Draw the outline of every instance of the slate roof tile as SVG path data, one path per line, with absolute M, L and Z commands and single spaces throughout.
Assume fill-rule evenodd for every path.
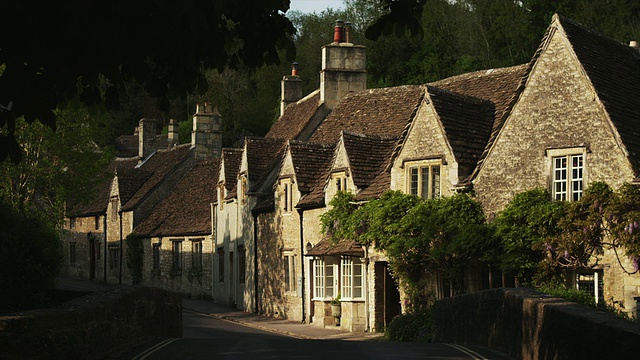
M 422 86 L 399 86 L 390 88 L 364 90 L 350 93 L 344 97 L 322 123 L 308 141 L 312 143 L 331 144 L 337 143 L 342 131 L 364 134 L 371 136 L 379 136 L 400 138 L 408 124 L 413 118 L 423 98 L 424 92 Z
M 169 173 L 190 156 L 191 151 L 190 144 L 184 144 L 168 150 L 158 150 L 137 168 L 131 171 L 145 172 L 149 174 L 148 179 L 144 183 L 134 194 L 123 206 L 123 210 L 131 210 L 135 208 L 141 200 L 145 198 Z M 129 189 L 123 189 L 121 186 L 121 191 L 127 192 Z
M 138 234 L 149 237 L 166 236 L 187 236 L 208 235 L 212 233 L 211 224 L 211 203 L 215 203 L 217 193 L 216 189 L 219 167 L 219 159 L 198 162 L 173 189 L 170 193 L 134 231 Z
M 287 139 L 296 140 L 307 126 L 321 106 L 320 101 L 320 92 L 317 90 L 295 103 L 289 104 L 286 108 L 285 112 L 280 117 L 272 126 L 269 131 L 264 138 L 279 139 Z
M 313 144 L 290 141 L 289 146 L 295 171 L 295 175 L 299 191 L 303 194 L 309 193 L 313 185 L 324 176 L 330 164 L 333 154 L 334 147 L 320 144 Z

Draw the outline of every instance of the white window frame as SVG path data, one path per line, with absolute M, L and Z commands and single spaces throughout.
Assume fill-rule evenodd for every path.
M 313 300 L 332 300 L 337 294 L 339 275 L 339 262 L 334 261 L 332 258 L 322 257 L 315 257 L 313 260 L 313 268 L 314 272 L 313 276 L 314 282 L 314 287 Z M 326 260 L 330 258 L 330 262 Z
M 364 265 L 360 257 L 342 256 L 341 259 L 341 300 L 360 300 L 364 301 L 365 286 Z
M 565 149 L 555 149 L 547 150 L 547 155 L 550 161 L 550 183 L 552 200 L 560 201 L 577 201 L 582 197 L 586 180 L 586 153 L 585 148 L 567 148 Z
M 603 290 L 602 282 L 603 274 L 601 271 L 580 271 L 575 274 L 575 287 L 577 290 L 581 290 L 585 291 L 594 296 L 595 303 L 597 304 L 603 300 L 604 296 L 601 290 Z M 589 283 L 588 288 L 581 288 L 581 284 L 585 284 Z
M 406 165 L 406 194 L 415 195 L 424 199 L 429 199 L 440 198 L 442 195 L 442 176 L 443 170 L 442 161 L 423 161 L 419 162 L 414 162 Z

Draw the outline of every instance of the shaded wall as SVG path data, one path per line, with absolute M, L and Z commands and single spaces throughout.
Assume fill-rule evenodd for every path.
M 50 359 L 97 359 L 137 343 L 146 338 L 182 337 L 182 300 L 179 294 L 153 288 L 128 286 L 108 292 L 98 292 L 75 299 L 56 308 L 36 310 L 0 316 L 0 339 L 1 359 L 23 359 L 27 358 Z
M 521 359 L 627 359 L 636 358 L 640 352 L 640 324 L 616 318 L 611 314 L 582 305 L 555 298 L 526 288 L 510 289 L 501 288 L 447 298 L 436 303 L 433 314 L 433 341 L 487 346 L 510 354 Z

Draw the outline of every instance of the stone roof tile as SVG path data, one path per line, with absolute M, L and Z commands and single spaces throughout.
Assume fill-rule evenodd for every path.
M 407 126 L 413 118 L 422 100 L 424 93 L 422 86 L 399 86 L 390 88 L 372 89 L 349 93 L 343 98 L 310 138 L 310 143 L 333 144 L 337 143 L 342 131 L 346 131 L 374 136 L 382 136 L 400 138 L 405 131 Z
M 215 188 L 218 179 L 219 159 L 214 160 L 198 162 L 173 189 L 170 193 L 136 229 L 135 233 L 148 237 L 169 236 L 187 236 L 208 235 L 212 233 L 211 224 L 211 203 L 215 203 L 217 192 Z
M 307 126 L 317 112 L 320 106 L 320 91 L 316 91 L 295 103 L 289 104 L 282 115 L 272 126 L 269 131 L 264 138 L 279 139 L 285 139 L 296 140 Z

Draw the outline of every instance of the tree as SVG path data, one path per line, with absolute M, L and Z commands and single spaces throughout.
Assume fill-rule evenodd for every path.
M 16 121 L 15 135 L 18 141 L 24 145 L 24 155 L 22 161 L 16 165 L 6 162 L 0 162 L 0 199 L 4 200 L 4 204 L 22 213 L 30 214 L 40 218 L 52 226 L 59 225 L 64 217 L 65 204 L 79 202 L 88 199 L 96 184 L 103 179 L 101 175 L 104 168 L 114 154 L 107 149 L 101 152 L 93 141 L 95 128 L 91 125 L 90 117 L 85 109 L 69 107 L 63 111 L 57 111 L 58 127 L 57 132 L 39 123 L 28 125 L 22 118 Z
M 544 250 L 552 246 L 546 241 L 550 237 L 558 235 L 561 231 L 560 222 L 566 214 L 566 203 L 551 201 L 551 197 L 545 189 L 537 188 L 516 195 L 510 203 L 496 217 L 492 223 L 503 253 L 500 263 L 502 270 L 515 275 L 517 280 L 517 284 L 527 286 L 534 285 L 537 278 L 539 266 L 545 256 Z
M 4 313 L 39 307 L 48 301 L 48 290 L 54 287 L 55 279 L 61 268 L 63 262 L 62 245 L 55 228 L 51 225 L 34 216 L 19 212 L 7 205 L 0 198 L 0 313 Z
M 85 1 L 64 6 L 57 3 L 11 0 L 3 6 L 4 21 L 0 22 L 0 32 L 19 36 L 4 36 L 0 42 L 0 115 L 0 161 L 10 157 L 13 162 L 19 162 L 22 154 L 19 143 L 15 137 L 16 119 L 24 116 L 26 123 L 31 124 L 37 119 L 45 125 L 55 128 L 55 109 L 77 96 L 85 105 L 117 108 L 120 94 L 128 81 L 143 83 L 150 94 L 159 99 L 161 105 L 166 108 L 170 99 L 182 97 L 189 93 L 206 92 L 207 84 L 201 69 L 217 68 L 220 72 L 227 66 L 235 67 L 242 63 L 253 68 L 266 64 L 278 64 L 280 60 L 279 48 L 284 50 L 287 58 L 294 59 L 295 50 L 291 36 L 295 30 L 283 13 L 289 9 L 289 0 L 255 0 L 238 2 L 234 0 L 200 1 L 187 2 L 171 0 L 126 2 L 122 1 L 109 2 Z

